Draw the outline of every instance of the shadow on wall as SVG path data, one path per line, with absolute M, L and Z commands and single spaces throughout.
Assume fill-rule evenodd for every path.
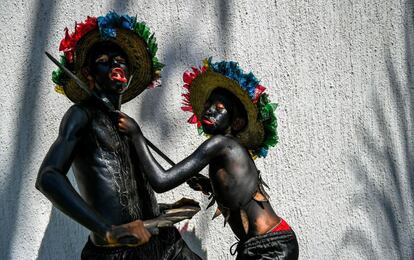
M 164 112 L 167 111 L 182 111 L 177 109 L 180 104 L 167 103 L 167 98 L 169 94 L 169 89 L 174 88 L 181 84 L 181 82 L 175 83 L 171 86 L 167 86 L 164 82 L 169 82 L 169 79 L 178 71 L 171 65 L 179 60 L 187 64 L 196 59 L 193 56 L 191 42 L 187 41 L 181 42 L 182 39 L 191 39 L 192 30 L 196 28 L 188 27 L 180 38 L 176 37 L 181 34 L 176 30 L 173 34 L 174 39 L 170 39 L 170 44 L 166 45 L 165 57 L 159 57 L 161 62 L 165 64 L 165 66 L 162 70 L 162 86 L 156 89 L 148 89 L 142 93 L 137 98 L 141 99 L 141 103 L 139 108 L 136 112 L 142 120 L 141 125 L 145 126 L 147 122 L 152 122 L 156 120 L 156 127 L 155 132 L 160 131 L 159 136 L 160 138 L 159 143 L 153 141 L 156 146 L 161 147 L 166 141 L 170 139 L 171 134 L 174 129 L 171 114 Z M 202 240 L 196 235 L 194 231 L 188 231 L 186 227 L 185 229 L 180 229 L 180 233 L 190 249 L 204 259 L 207 259 L 207 253 L 202 248 Z M 197 24 L 196 18 L 195 14 L 189 19 L 193 20 L 187 24 L 193 25 Z M 150 132 L 151 128 L 146 130 L 144 126 L 144 132 Z M 206 232 L 201 229 L 201 237 Z M 172 29 L 177 30 L 177 26 Z M 158 37 L 157 41 L 161 41 Z M 180 44 L 175 43 L 180 42 Z
M 178 229 L 182 237 L 187 244 L 190 249 L 203 259 L 207 259 L 207 253 L 206 251 L 202 249 L 202 242 L 197 236 L 195 233 L 195 229 L 189 230 L 188 228 L 189 224 L 188 220 L 182 227 Z
M 49 223 L 45 232 L 40 248 L 39 248 L 37 260 L 48 260 L 63 257 L 66 259 L 79 259 L 83 248 L 87 240 L 88 234 L 87 230 L 54 207 L 53 206 L 50 218 Z
M 157 130 L 162 131 L 159 133 L 161 145 L 169 138 L 174 127 L 171 127 L 171 115 L 165 113 L 168 105 L 177 106 L 180 104 L 162 104 L 168 94 L 169 89 L 182 84 L 182 82 L 178 82 L 171 86 L 167 86 L 163 83 L 160 89 L 145 91 L 137 98 L 143 99 L 137 112 L 142 120 L 141 124 L 144 125 L 146 121 L 157 120 Z M 190 22 L 186 23 L 188 25 L 181 34 L 177 31 L 172 34 L 175 39 L 169 41 L 172 43 L 166 46 L 165 56 L 160 61 L 166 64 L 162 71 L 163 82 L 168 82 L 175 72 L 182 76 L 183 71 L 178 71 L 171 65 L 178 60 L 185 64 L 189 64 L 195 60 L 201 61 L 204 57 L 195 57 L 193 51 L 192 40 L 192 36 L 199 24 L 197 13 L 194 11 Z M 215 10 L 217 10 L 217 15 L 211 14 L 217 18 L 216 21 L 219 25 L 220 34 L 220 56 L 226 57 L 227 51 L 227 43 L 230 38 L 230 33 L 228 21 L 229 17 L 229 9 L 231 6 L 231 2 L 223 0 L 215 0 Z M 181 233 L 184 239 L 192 250 L 198 254 L 205 260 L 208 254 L 202 248 L 202 242 L 200 237 L 205 237 L 207 225 L 201 225 L 198 238 L 194 231 L 183 230 Z M 171 111 L 178 111 L 175 108 Z M 172 29 L 177 30 L 177 26 Z M 216 54 L 211 54 L 214 56 L 219 56 Z M 180 36 L 180 38 L 175 38 L 176 36 Z M 180 44 L 174 44 L 180 41 Z
M 79 259 L 83 248 L 88 238 L 88 230 L 54 207 L 52 207 L 51 215 L 38 252 L 37 260 L 48 260 L 63 257 L 66 259 Z M 70 181 L 78 192 L 72 170 L 68 175 Z
M 166 48 L 165 60 L 160 60 L 166 64 L 162 71 L 163 82 L 167 82 L 168 80 L 176 70 L 171 66 L 177 58 L 187 64 L 191 61 L 197 60 L 200 61 L 206 57 L 194 57 L 191 39 L 193 34 L 197 30 L 195 27 L 199 22 L 197 12 L 193 12 L 193 15 L 187 27 L 182 35 L 178 32 L 173 33 L 174 39 L 171 44 L 167 45 Z M 154 94 L 148 92 L 150 91 L 144 91 L 138 98 L 143 99 L 139 111 L 140 117 L 144 122 L 153 120 L 156 118 L 159 125 L 158 129 L 160 130 L 161 141 L 165 140 L 169 135 L 172 127 L 168 127 L 171 125 L 171 119 L 168 114 L 165 113 L 167 104 L 161 104 L 167 94 L 168 96 L 168 86 L 162 85 L 158 92 L 157 90 L 151 90 L 159 93 Z M 228 50 L 227 45 L 231 34 L 228 21 L 229 17 L 229 11 L 232 1 L 216 0 L 215 3 L 215 8 L 218 12 L 216 21 L 219 25 L 220 37 L 220 46 L 221 56 L 225 57 Z M 176 83 L 169 87 L 177 87 Z M 174 37 L 180 34 L 180 39 Z M 180 71 L 179 73 L 181 76 L 184 71 Z M 180 44 L 174 45 L 176 42 L 180 42 Z M 178 86 L 182 84 L 182 82 L 178 82 Z M 184 43 L 179 41 L 185 39 Z M 171 104 L 175 106 L 180 104 Z M 175 26 L 173 30 L 177 30 Z
M 227 58 L 228 50 L 227 44 L 228 44 L 231 38 L 231 34 L 230 30 L 231 30 L 229 22 L 230 16 L 230 8 L 233 4 L 233 0 L 216 0 L 215 3 L 215 7 L 218 11 L 217 23 L 219 24 L 219 32 L 218 32 L 220 36 L 220 49 L 224 58 Z
M 386 58 L 385 63 L 387 67 L 389 82 L 390 103 L 386 104 L 383 98 L 385 94 L 380 95 L 374 88 L 372 99 L 375 113 L 372 126 L 367 126 L 360 130 L 358 141 L 366 152 L 370 161 L 378 161 L 380 165 L 374 165 L 376 169 L 383 169 L 384 176 L 379 176 L 377 172 L 373 172 L 356 157 L 352 158 L 354 173 L 358 182 L 364 185 L 365 189 L 364 193 L 356 194 L 353 200 L 356 209 L 363 209 L 368 216 L 373 232 L 356 229 L 347 231 L 342 240 L 344 247 L 352 247 L 358 250 L 360 254 L 373 259 L 414 259 L 414 234 L 413 221 L 414 209 L 413 205 L 414 197 L 414 150 L 413 146 L 414 134 L 413 130 L 414 118 L 414 111 L 408 108 L 414 107 L 414 83 L 413 79 L 414 43 L 413 16 L 414 0 L 406 2 L 405 17 L 405 66 L 407 70 L 404 74 L 406 78 L 399 76 L 391 56 L 390 46 L 385 47 Z M 378 129 L 379 133 L 374 134 L 363 129 Z M 398 126 L 391 128 L 392 125 Z M 387 110 L 383 109 L 388 106 Z
M 56 1 L 52 0 L 38 0 L 34 5 L 32 21 L 25 30 L 31 33 L 30 38 L 30 46 L 27 46 L 27 63 L 16 71 L 21 71 L 24 76 L 22 83 L 19 87 L 23 89 L 21 98 L 16 105 L 16 112 L 17 118 L 16 125 L 12 126 L 16 133 L 14 137 L 15 142 L 12 147 L 14 147 L 13 156 L 5 183 L 4 191 L 0 193 L 0 199 L 4 202 L 5 208 L 0 211 L 1 226 L 0 239 L 1 244 L 0 259 L 10 259 L 13 248 L 18 249 L 12 244 L 15 240 L 17 220 L 21 217 L 17 216 L 19 205 L 22 205 L 21 198 L 24 187 L 22 187 L 23 179 L 27 179 L 37 173 L 30 172 L 32 160 L 29 158 L 33 153 L 35 136 L 39 135 L 36 130 L 36 114 L 38 106 L 39 94 L 40 83 L 39 68 L 45 68 L 45 62 L 44 49 L 51 31 L 50 21 L 55 12 L 55 7 Z M 32 183 L 30 188 L 34 190 L 34 183 Z

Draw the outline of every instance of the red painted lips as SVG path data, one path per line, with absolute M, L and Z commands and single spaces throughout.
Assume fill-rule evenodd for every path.
M 125 83 L 129 80 L 126 79 L 124 70 L 121 68 L 114 68 L 111 72 L 111 79 L 114 80 L 119 81 L 123 83 Z
M 206 118 L 203 118 L 202 121 L 204 124 L 209 125 L 214 125 L 214 121 L 213 123 L 210 119 Z

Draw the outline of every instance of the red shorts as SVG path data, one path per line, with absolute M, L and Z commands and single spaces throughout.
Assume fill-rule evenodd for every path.
M 287 231 L 291 230 L 291 228 L 288 224 L 283 218 L 280 223 L 269 232 L 270 233 L 274 232 Z

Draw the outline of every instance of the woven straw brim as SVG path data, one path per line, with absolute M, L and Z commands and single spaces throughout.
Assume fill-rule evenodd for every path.
M 99 42 L 106 41 L 112 42 L 119 46 L 126 53 L 130 65 L 129 70 L 133 78 L 129 87 L 122 96 L 122 104 L 132 99 L 145 90 L 152 80 L 153 73 L 152 60 L 146 42 L 134 32 L 126 29 L 116 28 L 116 38 L 111 38 L 107 40 L 103 40 L 98 30 L 94 30 L 88 33 L 80 39 L 77 45 L 74 58 L 75 62 L 74 72 L 82 81 L 87 82 L 87 79 L 82 75 L 81 71 L 85 64 L 88 52 L 93 45 Z M 78 103 L 88 98 L 88 94 L 77 86 L 76 82 L 70 79 L 63 87 L 66 95 L 71 101 Z
M 234 94 L 241 102 L 246 110 L 248 122 L 245 128 L 240 132 L 236 136 L 242 144 L 249 149 L 256 149 L 260 147 L 264 139 L 264 131 L 263 124 L 258 119 L 258 110 L 255 104 L 253 104 L 246 91 L 242 89 L 236 81 L 228 78 L 219 73 L 211 71 L 206 71 L 198 76 L 192 81 L 191 86 L 190 102 L 193 108 L 193 111 L 199 120 L 201 119 L 201 114 L 204 108 L 204 104 L 216 88 L 222 88 L 227 90 Z

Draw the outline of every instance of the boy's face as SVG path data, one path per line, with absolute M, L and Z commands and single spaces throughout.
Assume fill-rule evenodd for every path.
M 95 79 L 96 83 L 102 88 L 109 91 L 119 94 L 121 94 L 126 91 L 128 84 L 129 75 L 127 59 L 126 55 L 118 48 L 109 46 L 109 47 L 97 53 L 92 61 L 92 74 Z
M 204 109 L 202 113 L 202 123 L 203 131 L 208 134 L 222 134 L 230 127 L 231 123 L 231 114 L 228 109 L 230 103 L 227 97 L 221 94 L 212 94 L 205 104 Z

